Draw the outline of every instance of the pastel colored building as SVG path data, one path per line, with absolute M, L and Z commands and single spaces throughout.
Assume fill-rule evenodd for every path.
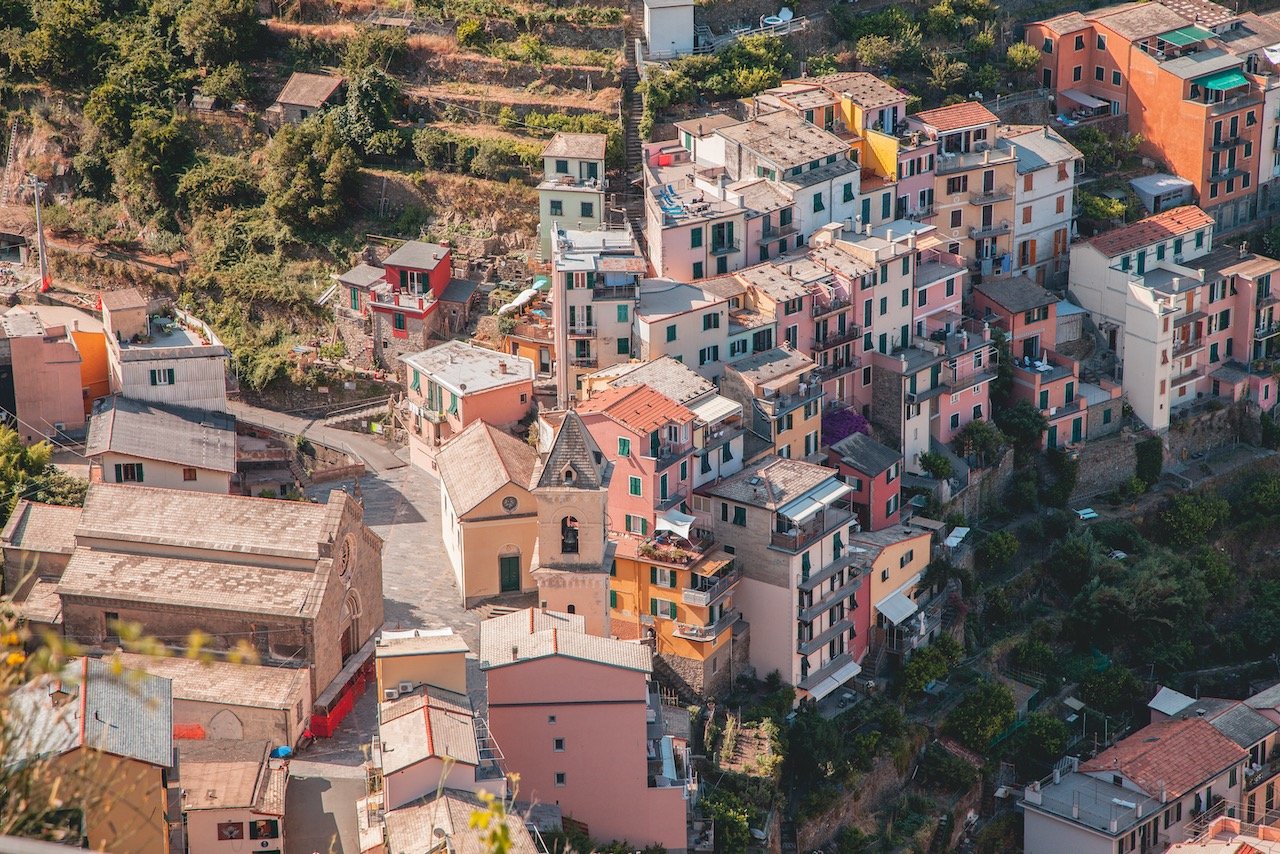
M 999 135 L 1009 141 L 1017 158 L 1014 194 L 1015 213 L 1012 274 L 1029 276 L 1037 283 L 1064 284 L 1068 265 L 1070 242 L 1074 234 L 1075 187 L 1076 177 L 1085 167 L 1079 151 L 1058 133 L 1047 126 L 1000 126 Z
M 80 356 L 81 383 L 84 412 L 86 417 L 90 414 L 94 401 L 110 393 L 110 376 L 104 327 L 101 320 L 88 312 L 65 306 L 55 305 L 32 304 L 12 307 L 6 314 L 17 314 L 29 312 L 37 316 L 46 329 L 61 326 L 67 328 Z
M 185 827 L 188 854 L 219 854 L 243 851 L 247 845 L 255 846 L 255 850 L 285 850 L 285 808 L 289 769 L 286 760 L 268 758 L 272 745 L 266 741 L 215 740 L 201 741 L 184 740 L 178 743 L 182 793 L 182 817 Z
M 668 59 L 692 53 L 695 45 L 694 0 L 644 0 L 643 31 L 648 48 L 647 57 L 654 59 Z
M 71 431 L 79 431 L 85 426 L 84 389 L 82 382 L 82 359 L 71 329 L 64 325 L 47 326 L 36 313 L 15 307 L 0 316 L 0 407 L 27 445 Z
M 1059 114 L 1075 122 L 1102 115 L 1119 116 L 1127 133 L 1141 135 L 1140 153 L 1167 165 L 1169 171 L 1194 183 L 1194 201 L 1210 215 L 1220 231 L 1247 225 L 1256 215 L 1260 162 L 1267 146 L 1266 177 L 1271 180 L 1274 139 L 1264 139 L 1265 101 L 1274 85 L 1266 78 L 1277 70 L 1264 48 L 1276 42 L 1274 26 L 1254 15 L 1247 19 L 1216 3 L 1156 3 L 1139 6 L 1120 4 L 1085 12 L 1072 12 L 1027 25 L 1026 41 L 1041 50 L 1040 77 L 1042 85 L 1055 91 Z
M 664 355 L 669 355 L 689 366 L 703 376 L 713 380 L 720 375 L 728 353 L 728 315 L 727 301 L 696 286 L 663 279 L 641 281 L 639 304 L 634 308 L 634 332 L 637 357 L 643 361 L 650 361 Z
M 868 652 L 873 656 L 868 664 L 869 670 L 877 671 L 881 655 L 891 656 L 900 663 L 921 647 L 931 643 L 941 633 L 946 589 L 923 584 L 924 574 L 932 557 L 932 530 L 906 522 L 873 531 L 850 533 L 850 550 L 858 553 L 869 566 L 867 574 L 867 600 L 871 605 L 864 618 L 870 622 Z
M 163 314 L 152 314 L 152 304 L 135 289 L 128 289 L 101 293 L 100 300 L 106 337 L 111 392 L 142 401 L 180 405 L 216 412 L 226 412 L 228 352 L 209 326 L 181 310 L 161 307 Z
M 565 355 L 555 363 L 557 402 L 563 409 L 578 392 L 581 375 L 629 361 L 635 349 L 633 334 L 634 315 L 640 299 L 639 281 L 647 265 L 629 229 L 604 229 L 595 231 L 560 231 L 553 242 L 551 284 L 551 321 L 554 331 L 554 353 Z
M 531 490 L 531 478 L 538 454 L 528 443 L 482 421 L 475 421 L 443 446 L 435 460 L 440 479 L 442 539 L 464 606 L 471 607 L 485 599 L 537 589 L 531 572 L 537 537 L 537 502 Z
M 1158 721 L 1138 730 L 1084 763 L 1071 762 L 1074 769 L 1026 786 L 1019 802 L 1023 815 L 1026 854 L 1113 854 L 1118 851 L 1162 850 L 1187 839 L 1190 821 L 1210 807 L 1216 798 L 1224 799 L 1228 816 L 1237 815 L 1248 753 L 1204 719 Z
M 379 634 L 375 650 L 375 661 L 378 696 L 382 702 L 410 692 L 418 685 L 431 685 L 459 694 L 466 694 L 466 656 L 470 651 L 464 640 L 448 628 L 436 629 L 384 630 Z
M 96 402 L 84 453 L 90 462 L 90 480 L 96 482 L 145 484 L 161 488 L 228 494 L 236 472 L 236 419 L 229 414 L 139 401 L 113 395 Z
M 700 488 L 694 523 L 710 531 L 718 542 L 731 549 L 743 572 L 733 599 L 751 628 L 749 661 L 759 675 L 777 671 L 783 681 L 796 687 L 800 698 L 822 699 L 859 673 L 869 631 L 870 586 L 864 582 L 871 565 L 851 542 L 859 527 L 850 503 L 851 488 L 837 479 L 835 469 L 771 456 L 748 466 L 735 475 Z
M 50 772 L 33 781 L 35 799 L 58 798 L 83 810 L 78 829 L 81 846 L 104 852 L 126 850 L 140 854 L 169 854 L 171 823 L 181 826 L 179 783 L 173 774 L 175 767 L 169 680 L 153 676 L 116 673 L 108 662 L 83 656 L 66 664 L 61 672 L 50 673 L 16 689 L 7 699 L 8 715 L 18 736 L 6 746 L 6 762 L 28 761 L 45 763 Z
M 938 148 L 934 171 L 936 216 L 933 222 L 949 253 L 970 260 L 985 274 L 1001 269 L 1010 255 L 1014 215 L 1014 186 L 1018 156 L 1012 146 L 997 133 L 998 118 L 979 102 L 968 102 L 924 111 L 907 117 L 908 128 L 937 143 Z
M 862 529 L 868 531 L 877 531 L 898 523 L 901 516 L 901 454 L 862 433 L 854 432 L 828 448 L 828 463 L 838 471 L 841 480 L 851 488 L 850 498 Z
M 539 259 L 546 260 L 552 258 L 555 237 L 558 230 L 590 231 L 600 227 L 605 218 L 604 177 L 607 137 L 603 134 L 567 133 L 561 132 L 554 135 L 543 150 L 543 180 L 538 184 L 539 206 Z
M 689 761 L 670 736 L 662 735 L 661 718 L 664 711 L 652 686 L 652 652 L 642 644 L 587 635 L 581 615 L 528 609 L 484 621 L 480 628 L 480 664 L 488 684 L 488 728 L 502 748 L 507 769 L 520 775 L 520 798 L 559 806 L 564 816 L 581 823 L 594 840 L 626 840 L 634 846 L 660 845 L 673 852 L 686 851 Z
M 747 419 L 744 426 L 766 444 L 770 452 L 785 458 L 804 459 L 817 454 L 821 446 L 821 419 L 824 391 L 811 359 L 785 345 L 740 359 L 727 365 L 721 387 L 724 396 L 741 404 Z
M 409 432 L 411 459 L 415 464 L 430 469 L 441 445 L 477 420 L 500 427 L 513 426 L 527 415 L 532 405 L 534 366 L 528 359 L 487 349 L 463 341 L 451 340 L 430 349 L 401 357 L 405 370 L 406 393 L 403 405 L 411 425 Z

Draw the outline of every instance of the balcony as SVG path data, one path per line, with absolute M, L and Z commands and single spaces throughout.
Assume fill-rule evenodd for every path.
M 1235 136 L 1214 142 L 1211 146 L 1211 150 L 1218 151 L 1230 149 L 1244 142 L 1239 136 Z
M 761 235 L 757 242 L 759 244 L 766 244 L 788 238 L 798 233 L 798 225 L 794 222 L 783 226 L 773 227 L 762 231 Z
M 667 496 L 658 498 L 655 503 L 655 509 L 661 512 L 677 506 L 688 499 L 687 487 L 682 484 L 672 491 L 669 491 Z
M 807 403 L 819 398 L 824 394 L 815 369 L 811 374 L 813 381 L 806 384 L 802 383 L 805 387 L 803 392 L 779 393 L 772 397 L 767 396 L 761 401 L 762 407 L 769 416 L 774 418 L 800 407 Z M 765 388 L 766 396 L 772 390 Z
M 435 296 L 429 292 L 423 294 L 405 293 L 380 293 L 374 290 L 370 295 L 372 305 L 384 308 L 399 308 L 411 311 L 424 312 L 434 304 L 436 300 Z
M 1218 116 L 1261 103 L 1260 99 L 1251 93 L 1245 92 L 1215 103 L 1207 104 L 1209 116 Z
M 596 369 L 598 364 L 598 358 L 589 356 L 575 357 L 570 359 L 570 364 L 574 367 L 592 369 Z
M 770 543 L 772 547 L 794 552 L 802 550 L 838 525 L 848 521 L 852 517 L 851 506 L 847 500 L 838 500 L 817 513 L 813 519 L 801 525 L 793 525 L 785 531 L 772 531 Z
M 831 626 L 807 640 L 797 642 L 797 652 L 801 655 L 809 655 L 825 646 L 826 644 L 852 629 L 854 624 L 851 618 L 846 616 L 836 622 Z
M 728 609 L 711 625 L 697 625 L 676 621 L 674 625 L 673 634 L 684 639 L 702 642 L 714 641 L 734 624 L 739 619 L 739 612 L 735 609 Z
M 424 419 L 433 424 L 439 425 L 447 422 L 447 417 L 446 413 L 434 410 L 424 409 L 422 415 Z
M 1174 359 L 1182 358 L 1204 349 L 1206 345 L 1204 336 L 1200 336 L 1193 339 L 1181 340 L 1176 340 L 1173 345 L 1172 354 Z
M 682 590 L 682 601 L 687 605 L 702 607 L 708 607 L 718 601 L 734 588 L 741 577 L 741 569 L 732 563 L 728 568 L 723 570 L 718 576 L 705 577 L 694 574 L 694 586 Z
M 811 690 L 826 679 L 847 665 L 853 663 L 852 655 L 846 652 L 834 657 L 826 664 L 815 670 L 811 670 L 802 678 L 797 687 L 803 690 Z
M 985 166 L 1007 162 L 1015 157 L 1011 149 L 1004 147 L 998 147 L 968 152 L 940 152 L 937 156 L 935 162 L 935 174 L 942 175 L 974 169 Z
M 811 373 L 814 382 L 820 384 L 858 369 L 860 365 L 860 357 L 853 356 L 846 360 L 824 365 L 817 366 Z
M 599 300 L 607 300 L 634 299 L 638 298 L 638 287 L 635 283 L 626 285 L 607 286 L 596 286 L 592 288 L 593 298 Z
M 670 467 L 676 463 L 688 457 L 692 450 L 691 446 L 681 443 L 664 443 L 659 446 L 657 455 L 655 459 L 655 470 L 660 472 Z
M 737 424 L 723 424 L 714 428 L 704 428 L 701 446 L 694 449 L 696 454 L 704 455 L 732 441 L 745 433 L 745 429 Z
M 861 337 L 862 331 L 860 326 L 850 325 L 842 332 L 837 330 L 830 332 L 822 338 L 815 338 L 813 348 L 818 351 L 828 349 L 855 341 Z
M 971 227 L 969 231 L 969 235 L 971 239 L 984 239 L 1008 234 L 1010 231 L 1010 224 L 1008 220 L 1002 220 L 997 223 L 995 222 L 978 226 Z
M 806 577 L 802 577 L 797 583 L 797 589 L 806 592 L 815 590 L 836 575 L 839 571 L 853 566 L 858 563 L 858 559 L 861 555 L 857 552 L 846 551 L 844 555 L 834 560 L 816 572 L 812 572 Z
M 848 308 L 851 304 L 849 300 L 845 298 L 834 298 L 824 305 L 814 302 L 811 307 L 811 314 L 813 318 L 821 318 L 839 312 Z
M 835 591 L 824 594 L 820 600 L 812 605 L 805 607 L 797 606 L 797 620 L 804 622 L 811 622 L 828 610 L 849 598 L 860 588 L 862 581 L 861 574 L 855 571 L 850 578 L 839 588 Z
M 1251 770 L 1246 770 L 1245 777 L 1245 790 L 1254 789 L 1280 775 L 1280 759 L 1274 759 L 1259 767 L 1251 766 Z
M 576 339 L 583 338 L 587 339 L 595 337 L 597 333 L 597 327 L 594 323 L 588 324 L 579 323 L 569 327 L 567 331 L 569 339 Z
M 885 646 L 890 653 L 899 654 L 910 652 L 926 644 L 928 640 L 942 625 L 943 608 L 947 595 L 945 591 L 936 595 L 902 623 L 887 630 L 885 637 Z
M 1255 339 L 1260 340 L 1271 338 L 1280 333 L 1280 322 L 1272 322 L 1272 323 L 1258 326 L 1255 330 Z
M 981 206 L 1011 199 L 1013 197 L 1011 188 L 1007 186 L 1002 186 L 978 192 L 970 193 L 968 202 L 972 205 Z
M 731 255 L 741 251 L 741 240 L 736 240 L 717 243 L 713 243 L 710 248 L 710 254 L 715 257 Z

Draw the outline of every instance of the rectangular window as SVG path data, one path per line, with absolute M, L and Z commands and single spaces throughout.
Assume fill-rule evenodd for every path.
M 197 472 L 196 468 L 190 467 L 183 467 L 183 478 L 184 482 L 197 481 Z
M 154 386 L 163 385 L 173 385 L 175 378 L 174 369 L 153 369 L 149 371 L 150 385 Z
M 555 772 L 554 779 L 556 787 L 566 787 L 566 772 Z
M 718 312 L 713 312 L 703 315 L 703 331 L 720 328 L 720 317 Z
M 692 263 L 691 278 L 696 280 L 704 277 L 704 263 L 701 261 L 697 261 Z
M 957 229 L 961 227 L 962 219 L 962 214 L 961 210 L 957 209 L 950 212 L 950 227 L 953 229 Z
M 739 527 L 746 527 L 746 508 L 741 506 L 734 506 L 733 511 L 732 524 Z
M 1097 49 L 1100 50 L 1106 50 L 1106 36 L 1098 33 L 1096 41 Z
M 393 315 L 393 325 L 395 330 L 400 331 L 404 331 L 406 328 L 406 324 L 405 315 L 400 312 L 395 312 Z
M 629 323 L 629 306 L 625 304 L 620 304 L 616 306 L 616 319 L 618 323 Z
M 825 206 L 822 193 L 816 193 L 813 197 L 813 210 L 815 213 L 825 211 Z
M 553 752 L 565 752 L 565 740 L 563 737 L 553 738 Z
M 1122 76 L 1120 70 L 1113 70 L 1111 74 L 1111 79 L 1112 85 L 1116 86 L 1120 86 L 1122 83 Z
M 1053 51 L 1053 40 L 1047 36 L 1043 41 L 1042 48 L 1043 52 L 1050 55 Z
M 584 218 L 594 218 L 594 202 L 580 202 L 580 215 Z
M 854 193 L 853 191 L 852 182 L 846 182 L 843 187 L 842 201 L 846 203 L 852 202 L 854 199 Z
M 690 234 L 690 244 L 691 248 L 700 248 L 703 244 L 703 229 L 699 227 L 691 229 Z
M 550 212 L 550 216 L 563 216 L 563 202 L 560 200 L 551 200 L 549 204 Z
M 1095 80 L 1100 81 L 1104 81 L 1105 72 L 1103 66 L 1095 66 Z
M 666 326 L 666 342 L 674 342 L 677 338 L 677 326 L 674 324 Z
M 628 458 L 631 453 L 631 440 L 628 438 L 618 437 L 618 456 L 621 458 Z
M 1195 235 L 1195 247 L 1198 249 L 1204 246 L 1205 235 L 1205 231 L 1198 231 Z
M 641 478 L 634 476 L 630 476 L 628 481 L 629 495 L 638 497 L 642 496 L 642 483 Z
M 616 350 L 618 355 L 629 355 L 629 351 L 630 339 L 625 337 L 619 337 L 616 342 Z
M 125 464 L 115 464 L 116 482 L 144 482 L 143 464 L 139 463 L 129 463 Z
M 1075 66 L 1072 71 L 1072 78 L 1073 82 L 1080 82 L 1082 79 L 1082 66 Z

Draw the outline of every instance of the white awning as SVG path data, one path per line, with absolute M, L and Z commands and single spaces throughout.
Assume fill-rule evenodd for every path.
M 802 496 L 789 502 L 778 509 L 778 513 L 797 523 L 802 523 L 813 517 L 818 512 L 838 499 L 852 491 L 851 486 L 833 479 Z
M 688 407 L 699 420 L 707 424 L 714 424 L 730 416 L 742 414 L 742 404 L 721 395 L 716 394 Z
M 687 540 L 689 539 L 690 529 L 695 520 L 694 516 L 683 514 L 674 508 L 657 517 L 655 525 L 655 531 L 670 531 Z
M 830 676 L 818 683 L 809 693 L 812 699 L 821 700 L 861 672 L 861 666 L 856 662 L 849 662 L 840 668 Z
M 875 606 L 878 611 L 896 626 L 900 624 L 917 611 L 916 603 L 903 593 L 899 592 L 893 594 Z
M 959 545 L 965 538 L 971 529 L 967 527 L 956 527 L 944 541 L 944 545 L 949 548 L 953 548 Z
M 1106 102 L 1085 93 L 1078 89 L 1070 89 L 1063 92 L 1063 96 L 1078 104 L 1088 108 L 1095 109 L 1108 106 Z
M 852 491 L 852 487 L 840 481 L 833 479 L 821 487 L 811 497 L 827 506 Z

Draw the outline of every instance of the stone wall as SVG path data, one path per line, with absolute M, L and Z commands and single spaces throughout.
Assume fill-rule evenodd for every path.
M 1199 454 L 1240 441 L 1258 441 L 1259 408 L 1247 401 L 1243 401 L 1217 410 L 1207 410 L 1171 421 L 1170 427 L 1164 438 L 1166 466 L 1179 464 Z
M 706 663 L 684 657 L 662 653 L 655 655 L 655 667 L 658 671 L 659 681 L 663 686 L 676 691 L 683 701 L 691 702 L 724 694 L 731 690 L 733 680 L 750 671 L 749 656 L 750 635 L 745 623 L 741 621 L 734 626 L 734 636 L 729 646 L 715 654 L 718 661 L 714 669 L 710 661 Z
M 1081 501 L 1113 490 L 1125 483 L 1136 474 L 1136 443 L 1145 437 L 1128 429 L 1118 434 L 1086 442 L 1080 451 L 1077 484 L 1070 497 L 1069 502 Z
M 1012 449 L 1006 449 L 1000 460 L 996 465 L 981 469 L 972 469 L 970 473 L 969 485 L 944 505 L 944 514 L 955 512 L 961 513 L 968 521 L 983 517 L 993 505 L 1004 500 L 1013 476 L 1013 465 L 1014 455 Z

